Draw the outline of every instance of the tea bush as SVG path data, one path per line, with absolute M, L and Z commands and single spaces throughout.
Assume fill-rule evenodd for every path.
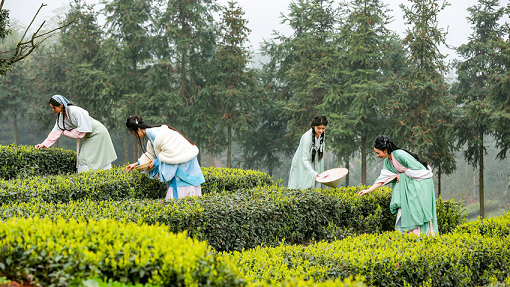
M 274 186 L 234 192 L 217 193 L 200 197 L 190 197 L 169 201 L 130 199 L 119 201 L 110 200 L 104 201 L 85 200 L 62 203 L 31 202 L 3 204 L 0 209 L 0 219 L 7 219 L 13 217 L 46 217 L 56 220 L 60 218 L 94 220 L 105 218 L 121 221 L 141 222 L 153 225 L 166 224 L 171 232 L 179 232 L 187 230 L 189 235 L 200 240 L 206 240 L 215 250 L 224 251 L 250 249 L 259 245 L 276 246 L 284 242 L 294 244 L 307 244 L 314 241 L 339 239 L 362 233 L 379 233 L 393 229 L 395 218 L 388 210 L 391 194 L 390 189 L 384 188 L 362 197 L 357 196 L 358 189 L 354 188 L 323 192 L 319 190 L 291 190 Z M 459 217 L 449 212 L 451 218 L 441 219 L 441 222 L 448 222 L 451 227 L 460 223 L 453 223 Z M 448 214 L 440 211 L 442 207 L 438 207 L 438 214 Z M 448 202 L 437 206 L 450 206 Z
M 367 234 L 346 238 L 338 241 L 313 243 L 307 246 L 297 245 L 283 245 L 276 247 L 259 247 L 241 252 L 222 253 L 221 256 L 233 260 L 240 273 L 245 274 L 245 279 L 250 282 L 281 282 L 290 278 L 307 280 L 312 279 L 316 282 L 346 278 L 352 276 L 364 276 L 367 286 L 482 286 L 507 280 L 510 275 L 510 241 L 499 238 L 470 233 L 450 233 L 431 237 L 402 234 L 395 232 L 387 232 L 382 234 Z
M 43 201 L 55 203 L 86 199 L 97 200 L 119 200 L 129 198 L 151 198 L 156 199 L 164 197 L 166 193 L 164 184 L 156 180 L 152 180 L 145 175 L 138 172 L 126 173 L 122 167 L 115 167 L 109 170 L 100 170 L 64 175 L 40 176 L 26 177 L 7 180 L 0 180 L 0 203 L 19 202 Z
M 206 181 L 202 185 L 202 191 L 204 195 L 211 192 L 232 191 L 243 189 L 248 189 L 259 186 L 261 187 L 266 186 L 270 186 L 276 184 L 272 181 L 272 177 L 265 173 L 259 171 L 228 168 L 210 167 L 201 167 Z
M 76 172 L 76 154 L 74 151 L 57 148 L 41 149 L 36 150 L 33 146 L 29 146 L 7 145 L 9 146 L 0 145 L 0 179 L 10 179 L 38 175 L 49 175 L 68 174 Z
M 160 199 L 166 196 L 166 184 L 155 179 L 151 179 L 146 175 L 135 170 L 127 173 L 124 167 L 114 167 L 109 170 L 100 170 L 62 175 L 40 176 L 23 177 L 6 180 L 0 180 L 0 203 L 17 202 L 28 202 L 34 200 L 40 200 L 50 202 L 67 202 L 73 200 L 89 199 L 96 200 L 120 200 L 128 198 L 141 198 Z M 271 178 L 265 173 L 254 171 L 233 170 L 224 168 L 204 168 L 204 175 L 206 181 L 202 186 L 202 192 L 206 194 L 221 191 L 233 191 L 244 188 L 252 188 L 258 186 L 266 186 L 272 184 Z
M 250 282 L 245 286 L 252 287 L 319 287 L 363 287 L 367 286 L 363 282 L 363 278 L 348 278 L 343 280 L 337 279 L 333 280 L 329 280 L 322 282 L 313 282 L 313 280 L 291 279 L 286 280 L 281 282 L 268 283 L 262 282 Z M 84 280 L 82 284 L 83 287 L 155 287 L 154 285 L 148 284 L 137 284 L 135 285 L 127 283 L 118 282 L 110 280 L 107 283 L 100 279 L 91 279 L 87 280 Z
M 3 276 L 18 282 L 28 282 L 32 285 L 57 286 L 76 285 L 88 278 L 106 278 L 125 283 L 136 284 L 151 284 L 157 286 L 241 286 L 245 285 L 242 277 L 233 272 L 234 268 L 228 260 L 218 258 L 205 243 L 186 237 L 185 233 L 174 234 L 167 232 L 166 228 L 161 226 L 149 226 L 145 224 L 125 223 L 112 220 L 89 221 L 59 220 L 53 221 L 35 218 L 23 219 L 13 218 L 0 223 L 0 269 Z

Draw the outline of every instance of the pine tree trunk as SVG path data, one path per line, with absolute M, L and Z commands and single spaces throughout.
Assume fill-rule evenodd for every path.
M 361 178 L 361 183 L 362 185 L 366 185 L 366 162 L 366 155 L 367 157 L 366 148 L 367 145 L 366 140 L 366 136 L 362 136 L 361 141 L 362 139 L 361 154 L 361 161 L 362 159 L 361 168 L 362 175 Z
M 124 141 L 124 160 L 125 164 L 128 164 L 129 162 L 129 149 L 128 138 L 129 132 L 126 128 L 125 132 Z
M 17 145 L 18 143 L 18 130 L 17 117 L 15 113 L 14 118 L 14 145 Z
M 484 164 L 483 160 L 484 160 L 483 138 L 483 134 L 482 132 L 480 136 L 482 144 L 479 149 L 479 157 L 480 155 L 479 164 L 479 187 L 480 207 L 480 216 L 482 219 L 485 218 L 484 201 Z
M 133 141 L 133 162 L 137 162 L 138 160 L 138 144 L 139 144 L 137 140 L 135 141 Z
M 230 124 L 229 124 L 227 128 L 228 130 L 228 141 L 227 158 L 227 167 L 230 168 L 231 168 L 231 164 L 232 148 L 232 128 Z

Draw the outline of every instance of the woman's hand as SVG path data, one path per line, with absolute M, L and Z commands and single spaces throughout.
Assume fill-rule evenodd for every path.
M 149 166 L 149 167 L 151 170 L 154 166 L 154 160 L 151 160 Z
M 397 174 L 396 179 L 397 184 L 399 181 L 399 175 L 401 174 Z
M 369 189 L 362 190 L 357 194 L 360 196 L 362 196 L 369 193 L 373 191 L 381 186 L 382 186 L 382 182 L 378 182 L 380 183 L 376 183 L 369 188 Z
M 371 192 L 369 189 L 364 189 L 366 190 L 361 190 L 358 194 L 358 196 L 362 196 Z
M 38 144 L 34 146 L 35 149 L 46 148 L 48 148 L 44 145 L 42 144 Z
M 129 172 L 135 167 L 139 165 L 138 164 L 137 162 L 130 164 L 126 166 L 126 171 Z

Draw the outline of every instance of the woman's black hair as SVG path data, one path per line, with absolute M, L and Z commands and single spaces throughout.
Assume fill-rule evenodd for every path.
M 384 135 L 380 135 L 375 138 L 374 146 L 373 147 L 382 151 L 387 150 L 388 154 L 390 154 L 394 151 L 402 148 L 397 147 L 392 140 L 388 136 Z M 426 168 L 427 168 L 428 165 L 426 161 L 422 160 L 418 155 L 409 151 L 405 149 L 402 149 L 411 155 Z
M 54 107 L 57 107 L 62 106 L 62 112 L 57 115 L 57 125 L 59 129 L 63 131 L 67 130 L 68 131 L 72 130 L 72 128 L 66 128 L 64 120 L 66 112 L 66 107 L 53 98 L 52 97 L 49 101 L 49 104 Z M 73 104 L 69 103 L 67 105 L 69 106 Z M 61 128 L 60 123 L 62 123 L 62 127 Z
M 327 118 L 324 116 L 317 116 L 312 120 L 311 124 L 312 130 L 312 157 L 311 161 L 314 162 L 316 154 L 315 143 L 315 131 L 314 127 L 322 125 L 327 126 L 328 122 Z M 325 132 L 323 132 L 320 137 L 320 146 L 322 147 L 325 140 Z M 319 162 L 322 159 L 323 155 L 323 150 L 321 147 L 318 152 L 318 158 Z

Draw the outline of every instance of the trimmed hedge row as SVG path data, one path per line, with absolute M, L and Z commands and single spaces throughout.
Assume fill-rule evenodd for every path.
M 506 213 L 499 217 L 490 218 L 467 223 L 460 225 L 455 228 L 454 232 L 459 233 L 480 234 L 480 235 L 503 238 L 508 240 L 510 233 L 510 211 L 507 211 Z
M 260 247 L 242 252 L 222 253 L 223 258 L 231 259 L 239 268 L 237 272 L 245 274 L 245 279 L 251 282 L 280 282 L 289 278 L 319 281 L 346 278 L 350 276 L 364 276 L 366 285 L 373 286 L 484 286 L 504 282 L 510 282 L 510 242 L 506 236 L 504 240 L 499 236 L 504 228 L 506 234 L 509 229 L 508 219 L 499 223 L 495 220 L 493 230 L 498 236 L 485 236 L 477 232 L 462 232 L 439 235 L 432 237 L 401 234 L 397 232 L 386 233 L 377 235 L 367 234 L 328 243 L 324 242 L 316 243 L 306 246 L 282 246 L 271 248 Z
M 41 200 L 49 202 L 68 202 L 72 200 L 90 199 L 95 200 L 120 200 L 128 198 L 141 198 L 160 199 L 166 196 L 166 184 L 150 178 L 146 175 L 137 171 L 125 172 L 125 167 L 113 167 L 112 169 L 62 175 L 22 177 L 9 180 L 0 180 L 0 203 L 19 202 L 28 202 L 34 200 Z M 204 176 L 206 180 L 201 189 L 204 194 L 227 190 L 232 191 L 244 188 L 251 188 L 259 185 L 264 186 L 272 184 L 271 177 L 264 173 L 256 171 L 235 170 L 224 168 L 204 168 Z
M 87 220 L 95 220 L 105 218 L 121 221 L 141 222 L 149 224 L 166 224 L 172 232 L 188 231 L 189 236 L 206 241 L 217 251 L 225 251 L 249 249 L 259 245 L 276 246 L 283 242 L 297 244 L 308 243 L 313 241 L 341 239 L 351 235 L 363 233 L 377 233 L 393 229 L 395 218 L 388 210 L 391 194 L 387 188 L 382 188 L 368 196 L 358 197 L 357 192 L 364 187 L 330 190 L 324 193 L 320 190 L 291 190 L 274 186 L 230 193 L 219 193 L 201 197 L 186 198 L 176 201 L 163 202 L 147 200 L 95 201 L 70 202 L 61 204 L 38 202 L 4 204 L 0 210 L 0 218 L 46 216 L 54 220 L 60 219 L 83 218 Z M 446 211 L 456 209 L 456 203 L 439 201 L 438 208 L 439 217 L 447 215 L 451 218 L 442 218 L 439 222 L 446 222 L 450 226 L 458 225 L 456 213 Z
M 321 283 L 292 278 L 275 284 L 260 282 L 247 283 L 242 274 L 234 272 L 238 268 L 227 258 L 217 256 L 205 243 L 186 237 L 185 233 L 173 234 L 167 232 L 163 226 L 149 226 L 144 224 L 126 223 L 111 220 L 87 221 L 70 221 L 33 218 L 25 219 L 13 218 L 0 223 L 0 268 L 3 280 L 6 284 L 10 281 L 22 282 L 34 286 L 142 286 L 148 287 L 157 286 L 316 286 L 342 286 L 346 287 L 365 286 L 362 282 L 363 278 L 351 278 L 331 280 Z
M 103 200 L 120 200 L 130 198 L 151 198 L 153 199 L 164 198 L 166 192 L 164 184 L 156 180 L 152 180 L 145 175 L 138 172 L 132 172 L 128 173 L 121 167 L 115 167 L 109 170 L 100 170 L 68 175 L 38 176 L 5 180 L 0 180 L 0 203 L 42 201 L 55 203 L 62 202 L 68 202 L 77 200 L 88 199 L 100 201 Z
M 0 145 L 0 179 L 10 179 L 38 175 L 51 175 L 75 173 L 76 171 L 76 152 L 57 148 L 41 149 L 37 150 L 32 146 L 27 146 L 7 145 L 9 146 Z
M 218 259 L 205 242 L 187 238 L 185 233 L 175 234 L 168 233 L 165 227 L 131 223 L 123 223 L 112 220 L 107 220 L 82 222 L 61 220 L 53 221 L 38 218 L 22 219 L 15 218 L 0 223 L 0 272 L 9 279 L 21 282 L 28 282 L 32 285 L 56 286 L 79 285 L 85 278 L 106 278 L 121 282 L 140 283 L 147 283 L 159 286 L 241 286 L 246 285 L 239 275 L 232 272 L 233 266 L 225 259 Z
M 337 279 L 333 280 L 329 280 L 322 282 L 313 282 L 313 280 L 308 280 L 296 279 L 292 278 L 281 282 L 270 283 L 272 284 L 261 282 L 255 282 L 247 283 L 246 287 L 247 286 L 254 287 L 264 287 L 268 286 L 275 287 L 339 287 L 363 287 L 367 286 L 363 283 L 363 278 L 354 278 L 356 279 L 348 278 L 343 280 Z M 107 283 L 102 280 L 98 279 L 92 279 L 88 280 L 84 280 L 82 283 L 82 287 L 155 287 L 154 285 L 148 284 L 136 284 L 136 285 L 117 282 L 110 280 Z
M 0 179 L 8 180 L 18 178 L 25 178 L 33 176 L 39 176 L 71 174 L 76 173 L 76 152 L 71 150 L 66 150 L 58 148 L 41 149 L 37 150 L 32 146 L 14 145 L 10 145 L 6 146 L 0 145 Z M 274 183 L 269 175 L 260 171 L 250 170 L 208 167 L 201 167 L 206 181 L 202 186 L 202 193 L 207 193 L 217 191 L 232 191 L 244 188 L 251 188 L 257 186 L 273 185 Z
M 202 191 L 204 195 L 212 192 L 231 191 L 242 189 L 248 189 L 256 187 L 269 186 L 276 184 L 272 181 L 272 177 L 265 173 L 259 171 L 228 168 L 208 167 L 201 167 L 206 181 L 202 185 Z

